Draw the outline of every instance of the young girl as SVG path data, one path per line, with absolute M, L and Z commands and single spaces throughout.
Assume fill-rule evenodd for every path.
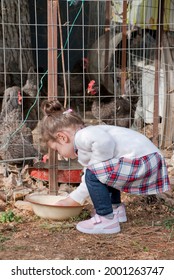
M 121 202 L 120 197 L 120 191 L 138 195 L 149 195 L 164 192 L 170 190 L 170 185 L 166 165 L 163 157 L 158 148 L 147 138 L 143 135 L 130 129 L 116 126 L 102 125 L 91 126 L 85 127 L 84 123 L 80 117 L 71 109 L 65 110 L 58 101 L 46 101 L 42 104 L 45 115 L 42 121 L 41 131 L 43 138 L 50 148 L 57 151 L 63 157 L 73 159 L 78 158 L 79 163 L 84 167 L 84 173 L 81 184 L 65 199 L 58 202 L 57 205 L 68 206 L 75 206 L 84 203 L 85 199 L 90 195 L 92 201 L 95 209 L 93 217 L 85 221 L 82 221 L 77 224 L 77 230 L 85 233 L 94 234 L 98 234 L 102 233 L 107 234 L 116 233 L 120 231 L 120 227 L 119 222 L 123 222 L 127 220 L 124 206 Z

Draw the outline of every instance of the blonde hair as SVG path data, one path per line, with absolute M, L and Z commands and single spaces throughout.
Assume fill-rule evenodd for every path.
M 63 130 L 64 128 L 75 127 L 83 127 L 84 123 L 80 116 L 77 113 L 70 109 L 68 110 L 64 109 L 64 108 L 61 103 L 57 100 L 47 101 L 47 100 L 42 103 L 42 109 L 45 116 L 43 118 L 41 122 L 41 131 L 42 139 L 44 142 L 48 142 L 50 140 L 56 141 L 56 133 L 59 131 Z

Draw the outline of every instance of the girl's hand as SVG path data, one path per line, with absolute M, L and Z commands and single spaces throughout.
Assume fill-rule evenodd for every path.
M 73 198 L 68 197 L 66 198 L 56 202 L 55 205 L 60 206 L 81 206 L 81 204 L 80 204 L 72 199 Z
M 42 160 L 45 164 L 49 159 L 49 154 L 45 154 L 42 159 Z M 68 161 L 68 158 L 66 158 L 62 157 L 59 153 L 57 156 L 58 157 L 58 161 L 63 160 Z

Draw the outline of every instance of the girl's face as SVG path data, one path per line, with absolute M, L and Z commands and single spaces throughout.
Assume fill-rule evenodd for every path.
M 67 158 L 73 159 L 77 158 L 77 155 L 75 154 L 74 147 L 74 135 L 73 135 L 67 131 L 57 132 L 57 141 L 49 140 L 48 142 L 48 146 L 52 149 L 58 152 L 62 157 Z

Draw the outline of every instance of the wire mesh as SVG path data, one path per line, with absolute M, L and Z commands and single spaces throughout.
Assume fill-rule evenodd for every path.
M 59 0 L 60 9 L 57 13 L 57 60 L 53 59 L 59 72 L 51 75 L 57 75 L 58 82 L 57 89 L 58 98 L 65 107 L 74 109 L 84 118 L 86 123 L 91 125 L 100 123 L 124 126 L 142 132 L 150 138 L 157 137 L 159 147 L 172 147 L 173 141 L 173 93 L 174 23 L 174 1 L 142 1 L 138 0 L 124 1 L 73 1 Z M 48 98 L 48 39 L 47 0 L 14 0 L 10 1 L 1 0 L 0 25 L 0 94 L 1 108 L 0 123 L 1 127 L 0 146 L 0 164 L 8 163 L 22 167 L 28 164 L 32 166 L 34 160 L 40 158 L 47 152 L 47 148 L 40 139 L 39 124 L 42 117 L 41 104 L 43 100 Z M 93 95 L 87 91 L 89 83 L 93 80 L 95 81 L 97 94 Z M 156 96 L 159 104 L 156 109 L 154 100 Z M 158 126 L 155 131 L 153 125 Z M 53 7 L 54 0 L 50 1 Z M 55 93 L 53 87 L 53 98 Z

